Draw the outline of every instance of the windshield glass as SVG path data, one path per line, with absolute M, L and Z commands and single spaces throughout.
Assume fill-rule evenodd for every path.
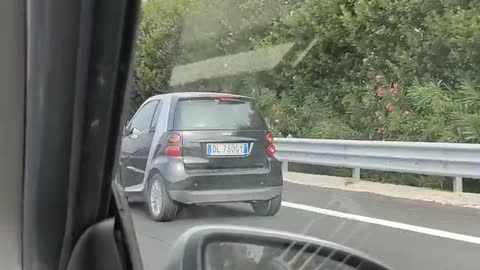
M 132 204 L 135 224 L 146 270 L 162 269 L 175 239 L 186 229 L 201 224 L 241 225 L 299 233 L 327 240 L 359 250 L 397 269 L 478 269 L 480 242 L 480 198 L 480 2 L 471 0 L 175 0 L 144 0 L 139 21 L 135 63 L 125 122 L 115 178 L 123 187 Z M 291 263 L 293 269 L 304 270 L 300 265 Z
M 178 130 L 203 130 L 208 129 L 213 130 L 218 129 L 228 130 L 247 129 L 267 129 L 260 116 L 253 107 L 252 102 L 237 99 L 235 100 L 229 99 L 225 100 L 219 99 L 194 99 L 192 100 L 183 100 L 179 101 L 176 107 L 175 120 L 174 128 Z

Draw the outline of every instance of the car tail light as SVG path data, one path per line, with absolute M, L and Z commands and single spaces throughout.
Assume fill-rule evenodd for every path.
M 271 157 L 273 157 L 276 152 L 276 149 L 274 145 L 273 144 L 274 138 L 272 134 L 270 133 L 269 132 L 266 136 L 267 143 L 267 147 L 266 151 L 268 156 Z
M 179 143 L 181 141 L 181 137 L 180 135 L 176 133 L 173 133 L 169 135 L 167 139 L 169 143 Z
M 170 157 L 178 157 L 182 155 L 182 150 L 180 146 L 174 145 L 170 145 L 172 146 L 167 146 L 165 150 L 165 154 Z
M 269 144 L 271 145 L 268 145 L 267 150 L 267 154 L 269 157 L 273 157 L 276 152 L 276 149 L 274 145 L 273 144 Z
M 231 100 L 235 97 L 227 95 L 225 96 L 220 96 L 216 98 L 220 101 L 226 101 Z
M 269 134 L 266 135 L 266 139 L 269 144 L 272 144 L 274 140 L 274 139 L 273 135 L 269 133 Z

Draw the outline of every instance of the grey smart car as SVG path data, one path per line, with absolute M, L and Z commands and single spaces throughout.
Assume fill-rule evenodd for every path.
M 282 186 L 283 182 L 280 162 L 274 158 L 275 148 L 272 135 L 268 131 L 264 120 L 255 108 L 251 98 L 237 95 L 194 92 L 196 93 L 177 93 L 154 96 L 145 101 L 126 126 L 121 143 L 120 163 L 116 178 L 122 185 L 130 200 L 141 200 L 147 204 L 149 213 L 152 219 L 158 221 L 168 221 L 174 219 L 181 205 L 229 202 L 246 202 L 251 204 L 254 211 L 259 215 L 275 215 L 281 205 Z

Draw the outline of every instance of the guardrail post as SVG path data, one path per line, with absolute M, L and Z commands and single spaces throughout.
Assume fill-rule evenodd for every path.
M 288 161 L 282 161 L 281 163 L 281 167 L 283 178 L 285 181 L 288 171 Z
M 454 180 L 453 187 L 453 191 L 457 193 L 459 193 L 463 192 L 463 181 L 462 177 L 455 177 Z
M 360 168 L 353 168 L 352 171 L 352 178 L 354 178 L 356 180 L 360 180 Z

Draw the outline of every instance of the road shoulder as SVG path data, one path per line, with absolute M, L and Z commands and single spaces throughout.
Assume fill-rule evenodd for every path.
M 466 193 L 456 193 L 445 191 L 434 190 L 432 189 L 381 183 L 359 180 L 354 180 L 353 178 L 349 178 L 321 175 L 316 175 L 292 172 L 288 172 L 285 181 L 302 185 L 338 189 L 348 191 L 365 192 L 377 194 L 391 197 L 431 202 L 447 205 L 480 209 L 480 194 Z

